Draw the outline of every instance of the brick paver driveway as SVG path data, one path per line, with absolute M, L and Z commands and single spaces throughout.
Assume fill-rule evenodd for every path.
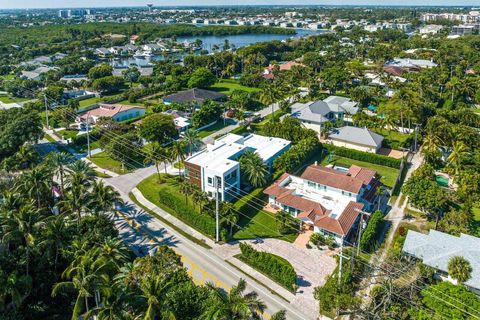
M 298 308 L 308 314 L 318 314 L 318 303 L 313 296 L 314 288 L 324 284 L 327 276 L 333 272 L 336 266 L 335 260 L 331 251 L 303 248 L 291 243 L 282 240 L 272 239 L 261 239 L 255 240 L 241 241 L 251 245 L 257 250 L 275 254 L 289 261 L 294 268 L 298 276 L 297 281 L 298 288 L 295 300 L 291 302 Z M 229 245 L 227 244 L 213 249 L 217 254 L 225 258 L 227 258 L 239 253 L 238 245 Z

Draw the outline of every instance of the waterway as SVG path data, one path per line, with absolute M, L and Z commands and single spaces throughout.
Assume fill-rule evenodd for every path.
M 178 42 L 188 41 L 192 42 L 199 38 L 202 42 L 202 48 L 211 52 L 215 45 L 222 48 L 226 39 L 231 47 L 239 48 L 256 43 L 277 40 L 285 40 L 291 38 L 299 38 L 321 33 L 326 31 L 324 30 L 295 29 L 297 33 L 293 35 L 279 34 L 244 34 L 236 35 L 214 36 L 181 37 L 176 38 Z M 168 56 L 160 55 L 156 55 L 151 57 L 133 58 L 135 57 L 122 58 L 115 60 L 114 63 L 115 67 L 124 68 L 133 65 L 140 67 L 147 67 L 152 66 L 152 62 L 164 60 L 168 58 L 180 59 L 186 54 L 169 54 Z

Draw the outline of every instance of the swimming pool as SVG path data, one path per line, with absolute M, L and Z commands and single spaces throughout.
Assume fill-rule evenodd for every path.
M 435 179 L 436 179 L 437 184 L 442 187 L 449 187 L 449 179 L 442 175 L 436 175 Z
M 347 167 L 336 165 L 332 168 L 338 171 L 344 172 L 348 172 L 349 170 L 349 168 Z

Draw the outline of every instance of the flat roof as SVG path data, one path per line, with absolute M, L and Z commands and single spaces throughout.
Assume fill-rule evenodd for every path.
M 221 138 L 215 140 L 213 144 L 209 144 L 206 148 L 186 159 L 187 162 L 221 172 L 225 172 L 235 167 L 238 163 L 236 160 L 238 154 L 245 152 L 247 149 L 256 152 L 265 162 L 290 145 L 290 141 L 284 139 L 273 137 L 269 137 L 252 134 L 245 137 L 230 133 Z

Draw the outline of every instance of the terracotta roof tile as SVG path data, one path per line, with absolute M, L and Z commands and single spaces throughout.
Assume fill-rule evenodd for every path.
M 364 184 L 363 180 L 352 176 L 349 176 L 347 172 L 341 172 L 341 171 L 316 165 L 308 166 L 302 175 L 301 178 L 315 182 L 324 185 L 339 189 L 358 194 Z

